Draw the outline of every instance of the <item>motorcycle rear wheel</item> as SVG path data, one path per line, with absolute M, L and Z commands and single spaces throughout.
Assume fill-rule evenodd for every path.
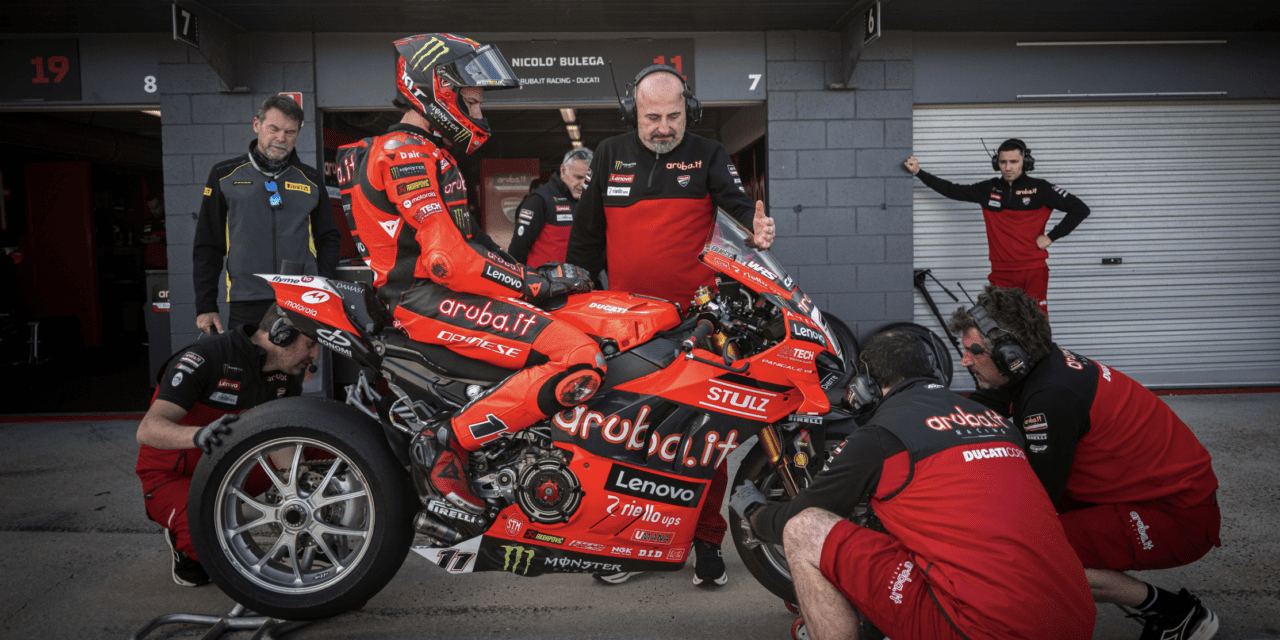
M 222 445 L 201 459 L 194 474 L 188 508 L 189 527 L 200 562 L 215 583 L 234 600 L 257 613 L 288 620 L 311 620 L 336 615 L 360 606 L 385 587 L 403 563 L 414 537 L 410 522 L 417 502 L 408 475 L 393 455 L 379 425 L 349 406 L 323 399 L 299 397 L 277 400 L 244 413 Z

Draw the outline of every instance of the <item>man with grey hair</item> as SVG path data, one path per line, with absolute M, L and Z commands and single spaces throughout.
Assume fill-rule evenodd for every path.
M 585 268 L 595 277 L 607 266 L 609 289 L 665 299 L 684 307 L 690 303 L 698 287 L 714 285 L 714 272 L 697 259 L 714 222 L 716 208 L 723 209 L 753 233 L 752 244 L 767 249 L 776 235 L 774 221 L 765 215 L 763 202 L 753 203 L 745 193 L 736 167 L 722 144 L 688 132 L 687 127 L 700 119 L 701 106 L 676 68 L 655 64 L 640 71 L 634 82 L 636 96 L 625 114 L 637 127 L 637 131 L 608 138 L 597 147 L 589 180 L 581 198 L 570 235 L 565 262 Z M 723 465 L 716 470 L 706 496 L 694 538 L 695 585 L 712 587 L 725 584 L 728 579 L 720 548 L 727 525 L 720 512 L 728 477 Z M 632 573 L 597 575 L 598 579 L 614 584 L 627 580 Z
M 198 329 L 209 336 L 223 331 L 218 308 L 218 282 L 225 263 L 227 298 L 230 308 L 229 327 L 257 323 L 275 301 L 272 287 L 254 273 L 277 273 L 283 259 L 303 264 L 305 274 L 332 276 L 337 266 L 341 237 L 334 220 L 323 179 L 315 168 L 300 161 L 294 147 L 304 119 L 304 112 L 292 98 L 278 95 L 265 99 L 252 123 L 256 138 L 250 142 L 248 152 L 213 166 L 205 186 L 193 243 L 193 275 Z
M 535 268 L 549 262 L 565 263 L 569 236 L 578 202 L 585 188 L 593 155 L 589 149 L 571 149 L 564 156 L 559 171 L 522 201 L 518 209 L 517 227 L 507 252 L 518 261 Z

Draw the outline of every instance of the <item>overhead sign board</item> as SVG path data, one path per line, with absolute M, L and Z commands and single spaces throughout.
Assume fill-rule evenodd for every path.
M 172 7 L 173 39 L 187 44 L 198 49 L 200 45 L 199 40 L 199 24 L 198 17 L 174 3 Z
M 0 102 L 80 101 L 82 97 L 81 78 L 81 69 L 78 40 L 73 38 L 52 39 L 0 39 Z
M 617 91 L 626 94 L 627 86 L 641 69 L 656 64 L 664 64 L 677 68 L 692 86 L 694 81 L 694 39 L 639 39 L 635 40 L 547 40 L 495 42 L 521 81 L 521 89 L 486 92 L 485 103 L 556 103 L 617 102 L 617 96 L 610 74 L 610 62 L 617 81 Z
M 864 28 L 863 45 L 865 46 L 881 36 L 881 3 L 877 0 L 867 11 L 863 16 Z

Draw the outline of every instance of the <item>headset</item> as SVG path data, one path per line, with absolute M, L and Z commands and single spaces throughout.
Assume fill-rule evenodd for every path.
M 989 315 L 984 307 L 977 303 L 967 311 L 973 318 L 981 334 L 993 342 L 991 357 L 998 371 L 1012 382 L 1019 380 L 1029 373 L 1031 362 L 1028 352 L 1019 340 L 1010 332 L 1004 329 Z
M 628 87 L 629 95 L 620 98 L 620 109 L 623 121 L 638 126 L 638 117 L 635 97 L 635 93 L 639 83 L 647 76 L 656 72 L 667 72 L 673 74 L 681 80 L 683 89 L 682 94 L 685 100 L 686 112 L 686 118 L 688 125 L 696 125 L 700 123 L 702 115 L 702 104 L 694 95 L 683 75 L 676 68 L 663 64 L 655 64 L 641 70 Z
M 1009 139 L 1000 145 L 1001 147 L 1012 144 L 1020 151 L 1023 158 L 1023 173 L 1033 171 L 1035 164 L 1035 160 L 1032 155 L 1031 151 L 1021 139 Z M 1000 171 L 999 160 L 999 151 L 992 156 L 992 165 L 994 170 Z
M 268 332 L 269 339 L 272 344 L 281 347 L 286 347 L 295 342 L 302 333 L 290 323 L 282 310 L 277 306 L 275 306 L 278 316 L 272 324 Z
M 884 398 L 880 387 L 866 371 L 866 365 L 860 359 L 858 368 L 864 371 L 854 376 L 847 388 L 845 398 L 856 412 L 873 409 Z

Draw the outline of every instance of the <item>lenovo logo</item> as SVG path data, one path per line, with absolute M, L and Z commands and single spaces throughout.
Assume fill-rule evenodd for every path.
M 695 507 L 699 503 L 704 485 L 668 477 L 641 470 L 614 464 L 610 472 L 604 488 L 609 491 L 676 506 Z

